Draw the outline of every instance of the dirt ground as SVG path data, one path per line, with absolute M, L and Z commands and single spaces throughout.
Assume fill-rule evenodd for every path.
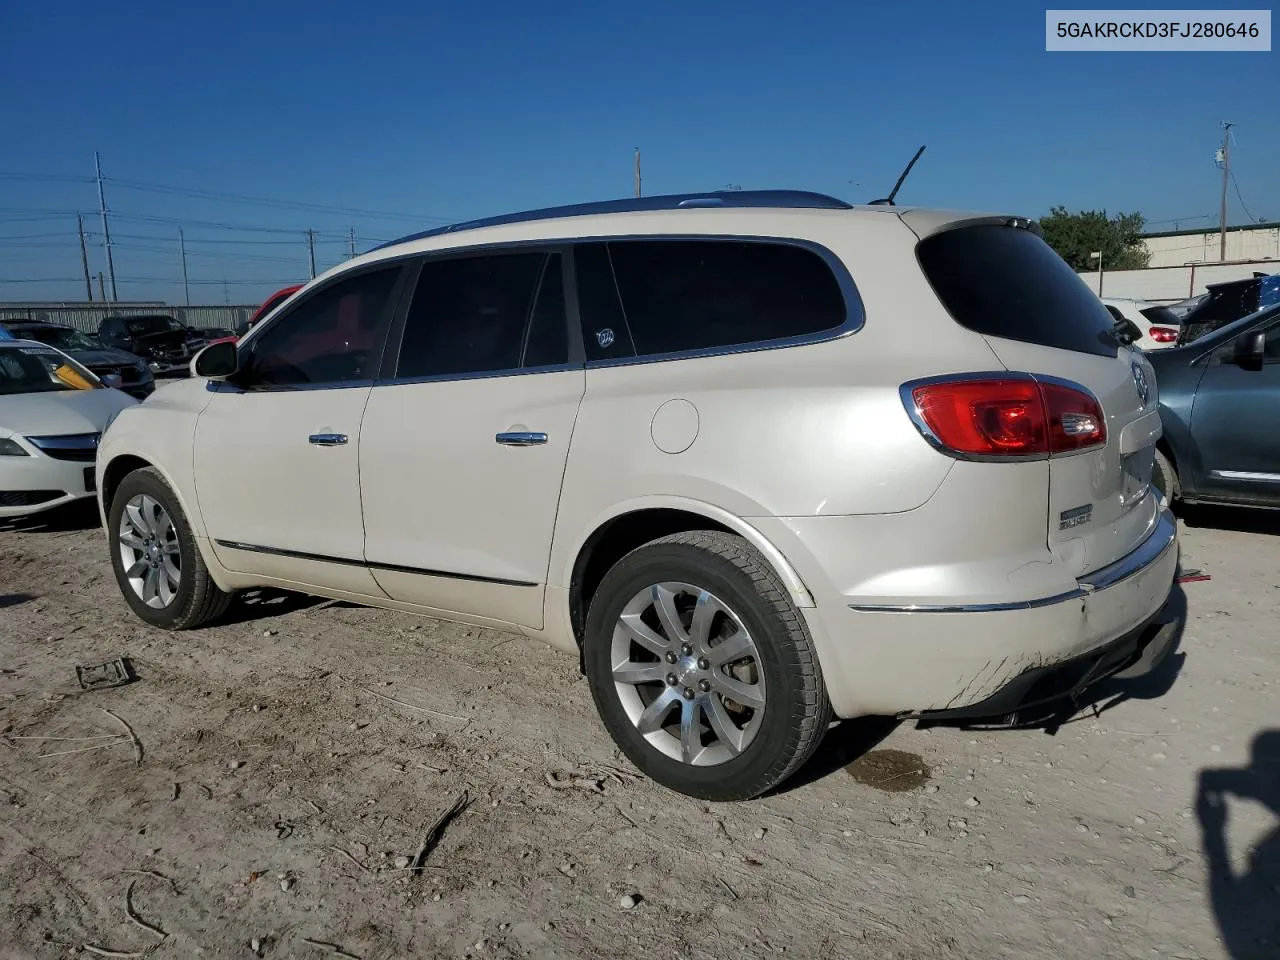
M 219 627 L 176 635 L 143 627 L 120 600 L 92 513 L 0 528 L 0 957 L 315 958 L 693 957 L 1022 958 L 1034 957 L 1167 958 L 1280 957 L 1280 706 L 1280 525 L 1274 517 L 1227 513 L 1183 525 L 1183 564 L 1213 578 L 1184 585 L 1188 615 L 1179 650 L 1154 677 L 1097 690 L 1091 706 L 1031 729 L 981 730 L 864 720 L 834 728 L 814 762 L 779 792 L 753 803 L 707 806 L 641 780 L 604 735 L 574 661 L 518 637 L 278 593 L 247 597 Z M 74 666 L 128 655 L 139 679 L 124 687 L 81 692 Z M 1209 784 L 1224 807 L 1196 797 L 1204 770 Z M 430 834 L 456 801 L 466 806 Z

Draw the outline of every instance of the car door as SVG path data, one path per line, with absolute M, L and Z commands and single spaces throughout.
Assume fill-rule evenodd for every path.
M 1280 406 L 1280 318 L 1261 322 L 1266 334 L 1264 358 L 1261 370 L 1248 370 L 1233 361 L 1234 340 L 1223 345 L 1210 358 L 1194 399 L 1190 429 L 1202 470 L 1202 492 L 1209 497 L 1253 503 L 1280 504 L 1280 430 L 1275 425 Z
M 361 432 L 360 465 L 365 528 L 365 556 L 375 579 L 390 597 L 471 621 L 542 627 L 543 600 L 553 529 L 570 441 L 586 381 L 576 338 L 569 337 L 565 256 L 559 250 L 523 248 L 427 259 L 422 263 L 396 354 L 384 368 L 387 376 L 372 388 Z
M 220 562 L 230 570 L 322 588 L 378 597 L 383 596 L 363 562 L 364 533 L 359 490 L 360 423 L 399 295 L 403 269 L 396 265 L 342 275 L 314 291 L 243 342 L 240 372 L 231 380 L 211 386 L 214 395 L 197 420 L 194 451 L 196 493 L 207 531 Z

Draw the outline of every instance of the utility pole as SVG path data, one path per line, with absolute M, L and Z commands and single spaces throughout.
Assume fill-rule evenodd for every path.
M 355 258 L 356 254 L 356 247 L 355 228 L 352 226 L 349 233 L 349 254 L 350 258 Z
M 641 159 L 640 150 L 637 146 L 634 153 L 634 194 L 637 199 L 642 196 Z
M 182 228 L 180 225 L 178 229 L 179 235 L 184 291 L 185 305 L 190 306 L 187 263 L 185 251 L 185 242 Z
M 100 298 L 105 304 L 106 298 L 103 273 L 100 270 L 97 275 L 98 283 L 99 284 Z
M 83 223 L 83 216 L 77 212 L 78 228 L 83 270 L 86 287 L 88 302 L 93 302 L 92 283 L 88 264 L 86 242 Z
M 1227 206 L 1229 171 L 1229 130 L 1234 124 L 1227 122 L 1223 122 L 1223 135 L 1222 154 L 1223 170 L 1220 211 L 1220 261 L 1226 261 Z
M 314 241 L 314 231 L 308 228 L 307 237 L 309 260 L 310 278 L 314 279 L 316 275 Z
M 108 218 L 101 170 L 99 153 L 95 150 L 95 167 L 97 186 L 100 204 L 100 211 L 103 228 L 105 250 L 109 277 L 111 282 L 111 300 L 114 302 L 118 301 L 116 282 L 113 263 L 112 246 L 109 230 Z
M 228 283 L 225 276 L 223 281 L 224 291 L 224 305 L 230 306 L 229 290 L 228 287 Z

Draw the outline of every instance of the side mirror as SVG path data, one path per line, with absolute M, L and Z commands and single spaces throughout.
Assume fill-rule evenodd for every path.
M 1235 339 L 1233 347 L 1233 362 L 1244 370 L 1255 371 L 1260 371 L 1263 366 L 1266 343 L 1266 330 L 1255 330 L 1243 334 Z
M 191 360 L 190 369 L 193 376 L 213 380 L 224 380 L 232 376 L 237 372 L 239 365 L 238 349 L 235 343 L 230 341 L 219 341 L 205 346 Z
M 121 389 L 123 385 L 122 377 L 118 374 L 107 374 L 100 378 L 104 386 L 113 389 Z

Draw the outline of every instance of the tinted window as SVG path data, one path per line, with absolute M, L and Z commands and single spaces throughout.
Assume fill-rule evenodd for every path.
M 382 325 L 388 312 L 389 300 L 399 272 L 399 266 L 338 281 L 314 294 L 279 318 L 250 341 L 250 358 L 247 380 L 253 386 L 293 385 L 361 380 L 374 378 L 380 354 Z
M 141 316 L 126 319 L 125 323 L 130 333 L 135 336 L 143 336 L 161 332 L 178 331 L 185 329 L 174 318 L 165 316 Z
M 749 241 L 697 240 L 614 241 L 608 244 L 609 264 L 635 354 L 643 356 L 693 350 L 724 348 L 817 333 L 839 327 L 846 318 L 846 307 L 838 282 L 824 260 L 814 252 L 794 245 Z M 597 333 L 605 324 L 601 316 L 590 315 L 583 306 L 586 338 L 608 354 Z M 582 300 L 595 301 L 607 294 L 607 275 L 588 278 L 601 292 Z M 615 330 L 615 353 L 622 332 Z
M 521 366 L 533 367 L 566 363 L 568 356 L 568 335 L 562 262 L 560 254 L 554 254 L 547 259 L 533 313 L 527 332 Z
M 574 258 L 585 353 L 588 360 L 595 360 L 635 356 L 635 351 L 618 296 L 616 282 L 607 246 L 601 243 L 581 245 L 575 248 Z
M 1110 332 L 1114 321 L 1104 305 L 1074 271 L 1040 238 L 1028 230 L 997 225 L 976 225 L 943 231 L 919 243 L 918 257 L 924 273 L 949 314 L 964 327 L 981 334 L 1080 352 L 1116 356 L 1117 342 Z
M 557 285 L 560 271 L 559 256 L 540 252 L 519 252 L 426 261 L 423 265 L 408 314 L 396 373 L 398 377 L 454 376 L 511 370 L 521 367 L 528 333 L 529 356 L 532 363 L 551 363 L 565 359 L 563 288 Z M 546 304 L 534 310 L 540 287 L 544 289 Z

